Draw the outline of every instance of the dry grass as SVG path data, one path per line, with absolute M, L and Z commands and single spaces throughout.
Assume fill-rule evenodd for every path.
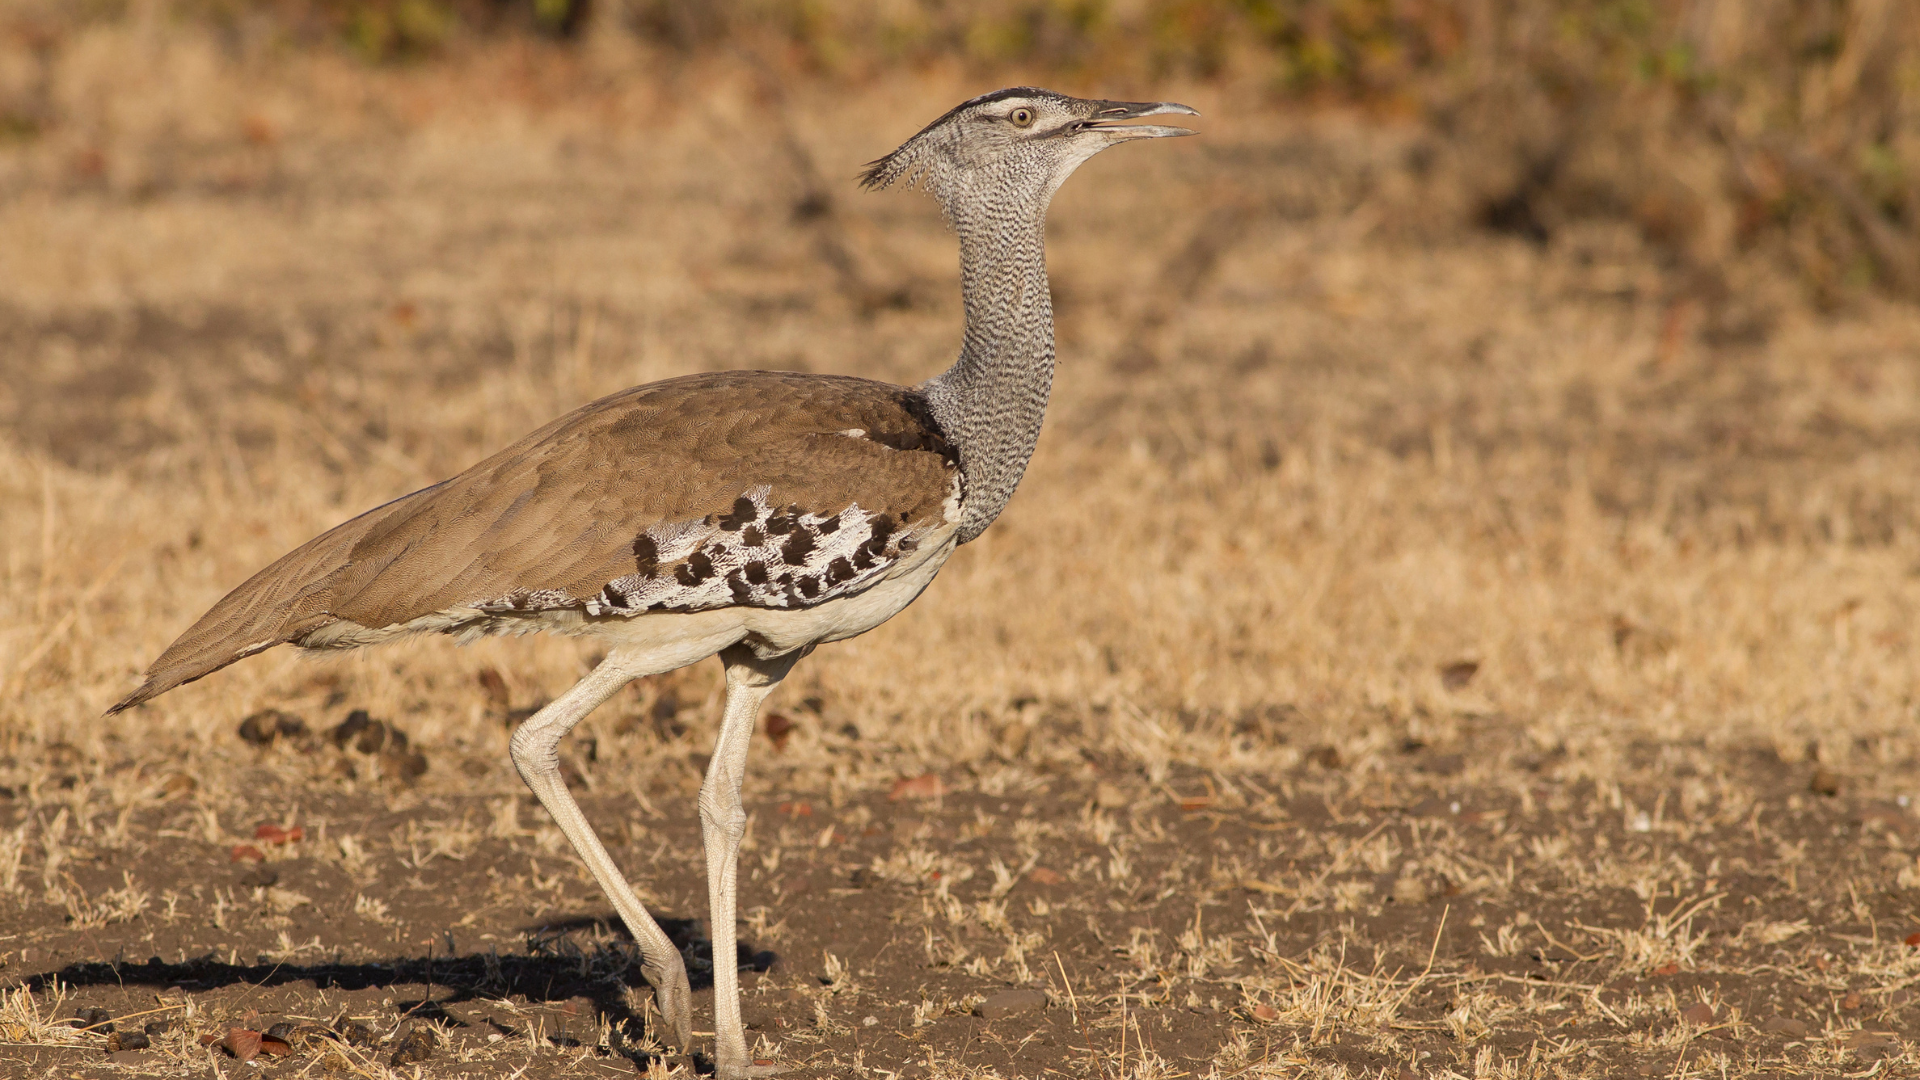
M 1053 1066 L 1095 1076 L 1369 1075 L 1410 1062 L 1431 1076 L 1593 1075 L 1615 1069 L 1861 1068 L 1859 992 L 1903 1031 L 1915 872 L 1903 802 L 1916 784 L 1914 629 L 1920 602 L 1920 313 L 1872 301 L 1823 317 L 1778 281 L 1752 334 L 1712 335 L 1629 228 L 1567 228 L 1545 247 L 1486 237 L 1408 241 L 1424 195 L 1404 130 L 1334 114 L 1245 113 L 1208 86 L 1162 87 L 1207 114 L 1205 138 L 1103 158 L 1061 193 L 1051 238 L 1064 367 L 1040 456 L 1007 514 L 894 623 L 808 660 L 774 704 L 800 720 L 782 751 L 759 746 L 743 903 L 754 940 L 779 943 L 798 1027 L 762 1030 L 785 1058 L 844 1070 L 884 1031 L 916 1039 L 919 1076 L 983 1076 L 1015 1065 L 967 1063 L 966 1011 L 998 985 L 1042 984 L 1063 1004 Z M 61 77 L 98 123 L 86 160 L 55 139 L 0 154 L 0 419 L 0 890 L 26 914 L 0 928 L 0 973 L 41 976 L 53 961 L 106 960 L 161 937 L 229 964 L 418 955 L 420 942 L 578 912 L 586 888 L 556 831 L 519 804 L 498 718 L 560 692 L 588 660 L 570 640 L 412 644 L 314 663 L 276 651 L 115 719 L 98 714 L 193 616 L 270 558 L 356 511 L 449 474 L 569 406 L 629 384 L 709 367 L 786 367 L 913 381 L 942 367 L 958 340 L 953 250 L 931 207 L 911 196 L 854 197 L 845 177 L 973 87 L 938 73 L 845 88 L 799 82 L 775 100 L 723 63 L 670 74 L 506 45 L 436 67 L 369 74 L 324 57 L 237 66 L 210 43 L 124 25 L 92 29 Z M 692 853 L 674 847 L 718 696 L 712 670 L 648 683 L 582 726 L 568 765 L 652 899 L 684 914 L 701 892 Z M 433 764 L 411 787 L 379 753 L 250 749 L 232 735 L 242 717 L 272 706 L 329 726 L 356 707 L 397 722 Z M 818 926 L 827 895 L 806 867 L 860 868 L 909 978 Z M 332 885 L 200 881 L 141 852 L 224 854 L 266 820 L 311 834 L 260 863 Z M 1830 1026 L 1784 1048 L 1719 983 L 1826 994 Z M 509 1039 L 458 1053 L 566 1073 L 615 1038 L 604 1019 L 570 1051 L 502 1012 Z M 57 999 L 10 989 L 0 1019 L 10 1042 L 51 1042 Z M 460 923 L 400 883 L 440 875 L 478 906 Z M 934 772 L 950 794 L 909 812 L 885 797 L 899 779 Z M 532 1008 L 493 955 L 472 977 L 505 1010 Z M 618 970 L 608 943 L 565 954 L 582 975 Z M 1802 793 L 1814 762 L 1844 784 L 1844 804 Z M 1699 993 L 1719 1010 L 1705 1027 L 1673 1020 Z M 1920 1066 L 1897 1046 L 1884 1071 Z

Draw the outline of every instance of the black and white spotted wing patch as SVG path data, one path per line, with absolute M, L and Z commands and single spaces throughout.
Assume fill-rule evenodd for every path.
M 590 615 L 633 615 L 651 611 L 696 611 L 732 606 L 791 609 L 808 607 L 861 591 L 881 578 L 892 563 L 913 552 L 927 535 L 945 526 L 943 520 L 907 521 L 888 513 L 869 513 L 855 503 L 832 515 L 815 514 L 793 505 L 775 507 L 768 504 L 768 488 L 743 493 L 728 512 L 698 520 L 657 525 L 638 535 L 632 544 L 635 571 L 609 582 L 593 597 L 575 597 L 552 591 L 528 591 L 474 605 L 482 611 L 581 610 Z

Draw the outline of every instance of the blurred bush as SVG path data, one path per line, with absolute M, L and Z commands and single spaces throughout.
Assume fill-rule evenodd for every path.
M 534 34 L 564 44 L 613 35 L 674 55 L 742 50 L 821 78 L 860 80 L 890 69 L 958 61 L 1002 77 L 1132 87 L 1195 79 L 1229 83 L 1267 101 L 1347 105 L 1431 131 L 1435 215 L 1546 241 L 1573 222 L 1596 218 L 1630 221 L 1667 256 L 1695 297 L 1709 302 L 1730 290 L 1729 267 L 1759 263 L 1789 270 L 1823 303 L 1869 288 L 1920 298 L 1920 17 L 1911 0 L 981 0 L 320 0 L 11 0 L 12 36 L 42 50 L 78 24 L 161 8 L 169 19 L 275 36 L 298 47 L 344 49 L 372 64 L 420 62 L 487 37 Z M 44 118 L 7 103 L 0 89 L 0 140 L 30 137 Z

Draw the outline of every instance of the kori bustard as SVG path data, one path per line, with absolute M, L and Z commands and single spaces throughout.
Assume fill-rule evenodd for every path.
M 228 594 L 161 655 L 118 712 L 282 642 L 306 649 L 353 648 L 428 630 L 463 638 L 538 630 L 600 638 L 607 647 L 604 662 L 525 722 L 511 738 L 512 763 L 581 856 L 635 938 L 670 1041 L 692 1050 L 691 995 L 683 958 L 632 891 L 563 784 L 556 746 L 573 726 L 630 681 L 720 655 L 727 689 L 717 745 L 698 798 L 710 892 L 717 1072 L 725 1080 L 773 1072 L 749 1058 L 739 1010 L 735 926 L 736 860 L 746 821 L 739 789 L 760 703 L 812 648 L 875 628 L 920 595 L 952 552 L 990 526 L 1012 495 L 1035 447 L 1052 381 L 1055 353 L 1043 233 L 1051 195 L 1080 164 L 1121 141 L 1192 134 L 1184 128 L 1120 123 L 1159 114 L 1194 114 L 1186 105 L 1079 99 L 1025 86 L 980 96 L 956 107 L 864 171 L 865 188 L 918 182 L 938 200 L 959 239 L 966 329 L 958 360 L 942 374 L 911 388 L 844 376 L 752 371 L 699 374 L 632 388 L 579 408 L 455 477 L 367 512 L 297 548 Z

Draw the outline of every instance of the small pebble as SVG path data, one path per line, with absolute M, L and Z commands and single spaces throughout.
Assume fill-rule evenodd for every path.
M 1849 1037 L 1843 1045 L 1844 1049 L 1865 1060 L 1874 1060 L 1897 1051 L 1899 1043 L 1891 1033 L 1884 1032 L 1860 1031 Z
M 1688 1023 L 1701 1026 L 1711 1025 L 1715 1019 L 1714 1007 L 1705 1002 L 1697 1002 L 1681 1012 L 1681 1018 Z
M 1763 1025 L 1763 1031 L 1772 1034 L 1783 1035 L 1793 1039 L 1802 1039 L 1806 1037 L 1809 1031 L 1808 1025 L 1799 1020 L 1776 1015 L 1767 1019 Z
M 1048 1002 L 1047 996 L 1043 991 L 1032 989 L 1016 989 L 998 992 L 985 998 L 974 1010 L 975 1014 L 988 1021 L 1044 1009 Z
M 1442 666 L 1438 671 L 1444 688 L 1451 691 L 1465 688 L 1478 672 L 1480 665 L 1476 660 L 1460 660 Z

